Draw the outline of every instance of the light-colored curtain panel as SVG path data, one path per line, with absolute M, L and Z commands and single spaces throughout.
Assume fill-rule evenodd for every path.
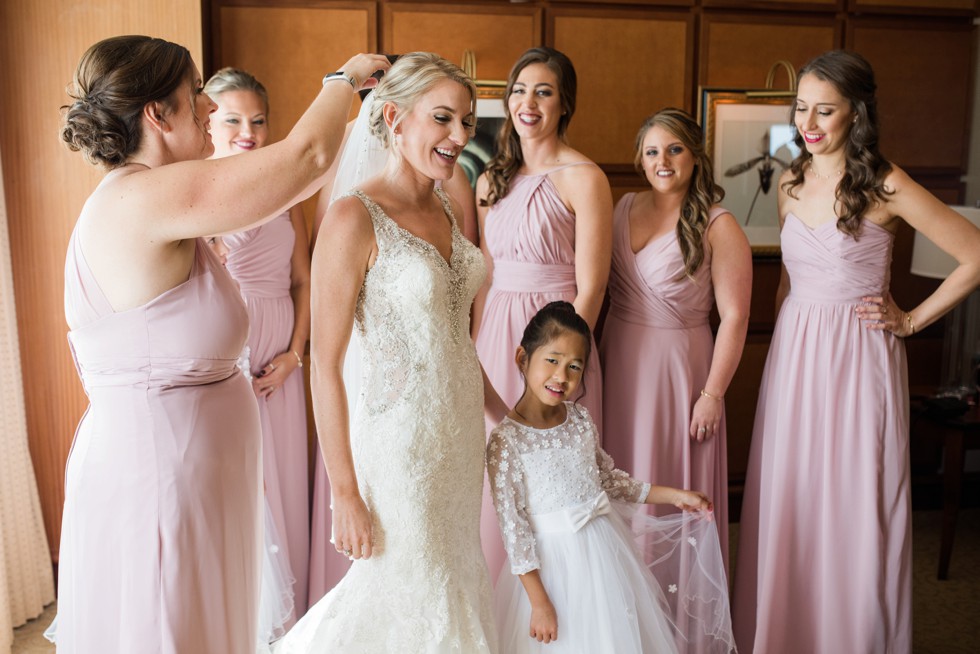
M 18 341 L 6 205 L 0 180 L 0 652 L 10 652 L 14 628 L 39 615 L 45 606 L 54 600 L 54 586 L 52 569 L 34 471 L 29 453 Z

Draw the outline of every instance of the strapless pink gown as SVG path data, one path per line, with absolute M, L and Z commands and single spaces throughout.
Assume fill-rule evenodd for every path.
M 257 398 L 263 436 L 263 470 L 265 494 L 280 542 L 278 546 L 287 553 L 290 571 L 295 580 L 293 588 L 294 614 L 285 624 L 287 628 L 306 611 L 307 577 L 310 553 L 308 461 L 308 441 L 305 392 L 301 369 L 296 369 L 270 398 Z M 222 238 L 228 249 L 226 268 L 238 283 L 248 311 L 250 329 L 248 341 L 250 369 L 253 375 L 262 370 L 276 356 L 289 351 L 295 322 L 294 305 L 291 294 L 291 261 L 295 240 L 295 233 L 287 211 L 276 218 L 256 228 Z
M 683 257 L 674 231 L 657 238 L 634 255 L 630 243 L 629 212 L 636 195 L 630 192 L 617 205 L 614 216 L 613 256 L 609 287 L 610 305 L 604 325 L 600 350 L 604 372 L 604 447 L 619 467 L 636 478 L 657 484 L 703 491 L 712 499 L 726 569 L 728 561 L 728 490 L 726 434 L 724 415 L 718 434 L 700 443 L 690 438 L 691 412 L 707 379 L 713 355 L 714 342 L 708 318 L 714 302 L 710 250 L 705 248 L 705 261 L 695 273 L 693 281 L 685 275 Z M 649 510 L 659 516 L 679 512 L 672 507 L 659 505 Z M 709 212 L 709 227 L 726 209 L 716 206 Z
M 907 372 L 903 340 L 888 332 L 868 330 L 853 312 L 863 296 L 884 294 L 888 290 L 893 234 L 866 220 L 857 240 L 839 231 L 833 221 L 811 230 L 792 214 L 787 214 L 781 234 L 782 256 L 792 284 L 777 320 L 760 391 L 741 518 L 733 607 L 736 641 L 741 652 L 844 653 L 908 653 L 911 649 L 911 531 L 908 447 L 909 419 Z
M 513 407 L 524 392 L 524 382 L 514 362 L 514 356 L 528 322 L 547 303 L 558 300 L 573 301 L 577 293 L 575 274 L 575 216 L 568 211 L 549 175 L 569 166 L 594 164 L 582 162 L 560 167 L 539 175 L 516 175 L 506 197 L 491 208 L 486 215 L 483 236 L 493 262 L 492 283 L 487 295 L 476 343 L 479 358 L 491 383 L 507 406 Z M 506 557 L 489 490 L 485 486 L 481 525 L 482 541 L 492 580 L 497 578 Z M 587 394 L 578 401 L 588 409 L 597 425 L 602 425 L 602 379 L 597 348 L 593 347 L 582 387 Z
M 114 313 L 86 263 L 75 232 L 72 236 L 66 263 L 65 305 L 71 349 L 90 404 L 76 432 L 67 467 L 59 573 L 57 644 L 59 654 L 186 654 L 254 652 L 259 585 L 261 437 L 258 412 L 250 385 L 235 365 L 248 333 L 247 314 L 236 285 L 201 238 L 197 239 L 195 257 L 188 280 L 139 307 Z

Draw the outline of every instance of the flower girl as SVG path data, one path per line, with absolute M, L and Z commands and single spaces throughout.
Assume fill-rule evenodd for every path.
M 590 352 L 591 339 L 588 326 L 568 302 L 552 302 L 539 311 L 527 326 L 515 359 L 525 381 L 525 392 L 511 412 L 491 435 L 486 453 L 494 500 L 510 566 L 502 572 L 496 588 L 496 607 L 501 650 L 509 653 L 614 652 L 618 653 L 733 652 L 726 579 L 709 499 L 701 493 L 641 483 L 614 467 L 612 459 L 599 447 L 596 429 L 587 411 L 575 402 Z M 625 504 L 668 503 L 690 512 L 659 518 L 644 515 Z

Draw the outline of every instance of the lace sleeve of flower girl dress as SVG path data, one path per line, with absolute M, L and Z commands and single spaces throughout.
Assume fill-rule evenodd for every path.
M 516 434 L 516 429 L 506 421 L 491 433 L 487 450 L 487 464 L 493 500 L 506 550 L 511 566 L 511 572 L 516 575 L 524 574 L 540 567 L 535 548 L 535 540 L 527 514 L 525 478 L 523 465 L 518 451 L 509 438 L 510 433 Z
M 575 406 L 579 412 L 579 416 L 587 422 L 595 441 L 596 461 L 599 471 L 600 483 L 611 499 L 634 503 L 644 503 L 652 484 L 639 481 L 633 478 L 626 472 L 615 467 L 612 457 L 601 448 L 598 441 L 598 432 L 591 417 L 584 408 Z

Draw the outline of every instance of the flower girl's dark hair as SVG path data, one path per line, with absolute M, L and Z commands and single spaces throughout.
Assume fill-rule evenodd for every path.
M 576 311 L 571 303 L 564 301 L 555 301 L 546 305 L 536 313 L 525 328 L 520 345 L 524 350 L 528 361 L 534 351 L 564 333 L 571 331 L 582 336 L 585 343 L 585 359 L 583 363 L 583 380 L 581 386 L 582 392 L 577 399 L 581 399 L 585 394 L 584 371 L 591 353 L 592 341 L 591 331 L 587 323 Z

